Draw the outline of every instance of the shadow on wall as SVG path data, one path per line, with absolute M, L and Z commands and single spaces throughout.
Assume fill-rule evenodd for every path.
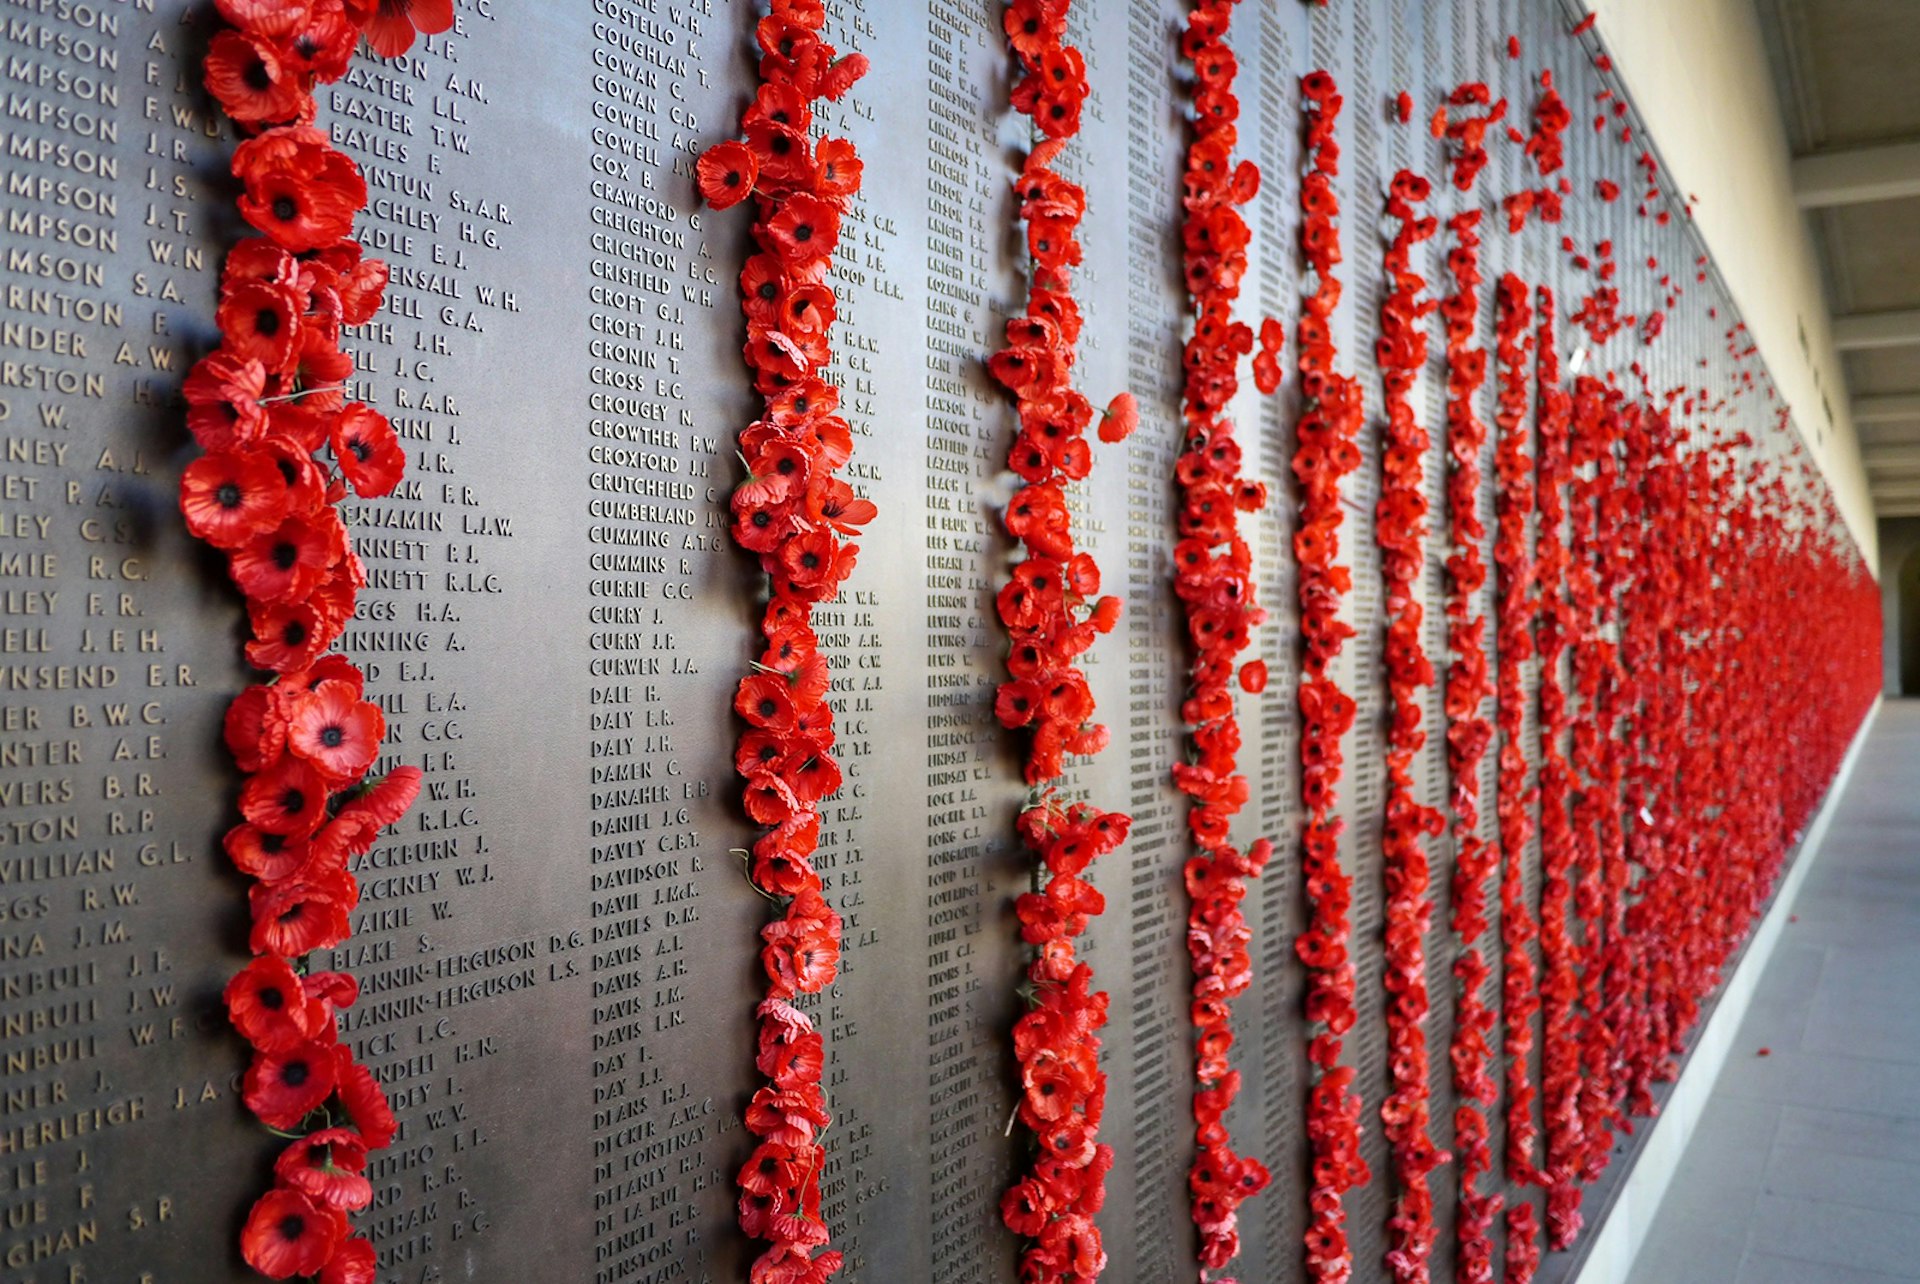
M 1883 640 L 1883 687 L 1887 696 L 1920 697 L 1920 517 L 1883 519 L 1879 524 L 1883 618 L 1885 632 Z

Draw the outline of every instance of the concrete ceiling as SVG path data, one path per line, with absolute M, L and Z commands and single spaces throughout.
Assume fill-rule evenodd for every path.
M 1783 119 L 1794 154 L 1794 185 L 1823 262 L 1827 294 L 1877 509 L 1882 516 L 1920 514 L 1920 71 L 1920 0 L 1754 0 L 1768 44 Z

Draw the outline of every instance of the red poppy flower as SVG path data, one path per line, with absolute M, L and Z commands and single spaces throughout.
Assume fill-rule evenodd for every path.
M 364 1137 L 368 1149 L 382 1149 L 390 1144 L 397 1131 L 397 1124 L 385 1093 L 366 1066 L 354 1060 L 349 1049 L 342 1045 L 334 1049 L 337 1066 L 337 1082 L 340 1101 L 354 1127 Z
M 311 1133 L 286 1148 L 274 1164 L 275 1178 L 284 1186 L 301 1192 L 320 1204 L 343 1213 L 364 1209 L 371 1202 L 371 1185 L 365 1175 L 368 1145 L 356 1131 L 335 1127 Z
M 282 758 L 267 769 L 251 777 L 241 792 L 241 811 L 249 822 L 265 832 L 299 837 L 312 833 L 324 817 L 327 794 L 325 778 L 306 763 L 294 758 Z
M 838 202 L 850 199 L 860 189 L 864 166 L 851 143 L 844 139 L 830 138 L 819 143 L 815 150 L 815 172 L 813 192 L 822 198 Z
M 297 253 L 323 247 L 350 235 L 353 217 L 366 203 L 366 184 L 353 160 L 332 147 L 324 131 L 310 126 L 288 126 L 271 130 L 239 144 L 232 159 L 232 170 L 246 187 L 238 202 L 243 218 L 288 250 Z
M 347 405 L 332 419 L 331 446 L 343 474 L 356 493 L 365 498 L 379 497 L 391 493 L 405 472 L 405 453 L 394 430 L 385 416 L 363 403 L 355 402 Z
M 230 829 L 223 837 L 223 848 L 237 870 L 271 884 L 291 879 L 310 868 L 316 854 L 309 840 L 263 831 L 244 822 Z
M 258 1050 L 243 1080 L 243 1099 L 250 1110 L 271 1128 L 291 1129 L 332 1095 L 336 1081 L 335 1046 L 332 1042 L 310 1041 L 277 1051 Z
M 220 348 L 200 360 L 182 383 L 182 391 L 189 405 L 188 425 L 199 444 L 208 451 L 237 449 L 257 442 L 267 427 L 266 413 L 259 402 L 265 391 L 267 369 L 259 360 Z M 267 290 L 271 287 L 245 287 Z
M 259 534 L 230 554 L 230 570 L 236 586 L 253 602 L 283 603 L 305 598 L 318 586 L 325 575 L 346 553 L 346 536 L 342 525 L 332 509 L 323 507 L 310 517 L 290 517 L 270 531 Z
M 352 799 L 340 809 L 336 820 L 359 819 L 380 829 L 393 824 L 404 815 L 419 793 L 423 777 L 421 769 L 411 766 L 401 766 L 393 769 L 377 783 Z
M 248 662 L 258 668 L 282 672 L 307 667 L 326 649 L 337 634 L 312 604 L 296 602 L 280 604 L 249 604 L 249 616 L 256 638 L 245 646 Z
M 278 38 L 277 45 L 283 63 L 311 81 L 333 82 L 345 75 L 359 36 L 358 28 L 351 22 L 340 0 L 326 0 L 315 4 L 299 19 L 296 27 Z M 296 14 L 302 6 L 274 4 L 270 1 L 256 6 Z
M 311 0 L 216 0 L 215 7 L 225 21 L 247 33 L 277 39 L 291 35 L 306 18 Z
M 299 1191 L 277 1188 L 262 1196 L 252 1208 L 241 1234 L 241 1251 L 249 1266 L 275 1280 L 300 1275 L 312 1275 L 320 1271 L 334 1255 L 348 1228 L 343 1215 L 315 1202 Z
M 759 165 L 754 153 L 740 142 L 728 140 L 715 145 L 704 152 L 696 164 L 696 179 L 702 197 L 712 208 L 719 210 L 728 208 L 750 195 L 758 179 Z
M 377 1272 L 377 1253 L 371 1242 L 361 1238 L 351 1238 L 342 1243 L 320 1273 L 318 1284 L 376 1284 Z
M 236 1029 L 256 1050 L 283 1054 L 318 1038 L 329 1024 L 323 1009 L 309 1000 L 299 978 L 283 958 L 267 956 L 256 959 L 230 981 L 224 993 L 228 1014 Z
M 287 490 L 284 481 L 271 459 L 259 452 L 222 450 L 199 456 L 183 470 L 181 485 L 181 508 L 187 530 L 221 550 L 234 550 L 280 522 L 286 510 Z
M 839 214 L 837 208 L 827 201 L 803 192 L 790 195 L 767 224 L 767 236 L 772 247 L 788 270 L 804 271 L 830 259 L 837 243 L 839 228 Z
M 1098 434 L 1102 441 L 1110 443 L 1120 442 L 1130 435 L 1139 422 L 1139 412 L 1136 399 L 1131 392 L 1122 392 L 1115 397 L 1104 412 Z
M 1063 0 L 1013 0 L 1003 12 L 1003 27 L 1010 45 L 1019 56 L 1029 61 L 1036 60 L 1048 50 L 1058 45 L 1065 33 L 1067 5 Z
M 756 1091 L 745 1112 L 745 1124 L 752 1132 L 770 1142 L 789 1147 L 811 1146 L 818 1130 L 830 1122 L 817 1087 L 786 1089 L 764 1086 Z
M 350 935 L 349 911 L 357 896 L 357 887 L 343 870 L 334 870 L 291 878 L 279 883 L 257 883 L 248 894 L 254 923 L 249 941 L 254 953 L 298 958 L 316 949 L 332 948 Z
M 296 118 L 310 98 L 302 70 L 284 60 L 278 48 L 263 35 L 247 31 L 224 30 L 213 36 L 204 67 L 206 86 L 230 117 L 244 124 L 278 123 Z M 283 12 L 293 12 L 292 6 L 282 6 Z
M 399 57 L 412 47 L 416 34 L 438 34 L 451 28 L 454 20 L 453 0 L 347 0 L 349 13 L 365 30 L 368 43 L 375 53 L 385 58 Z
M 312 765 L 329 785 L 338 787 L 361 777 L 377 755 L 386 725 L 379 706 L 359 699 L 347 683 L 324 682 L 315 690 L 296 697 L 289 703 L 287 737 L 290 752 Z

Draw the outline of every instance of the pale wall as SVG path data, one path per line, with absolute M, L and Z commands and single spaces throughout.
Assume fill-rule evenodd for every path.
M 1876 525 L 1839 357 L 1833 346 L 1819 268 L 1805 222 L 1793 199 L 1787 146 L 1753 0 L 1588 0 L 1605 45 L 1681 191 L 1699 195 L 1693 214 L 1782 395 L 1788 400 L 1870 566 L 1878 567 Z M 1832 430 L 1816 445 L 1812 427 L 1825 424 L 1820 391 L 1824 388 L 1833 413 Z M 1809 347 L 1804 355 L 1798 338 L 1802 327 Z

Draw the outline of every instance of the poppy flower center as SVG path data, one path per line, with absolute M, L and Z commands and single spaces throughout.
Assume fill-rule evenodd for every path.
M 801 243 L 808 243 L 813 238 L 813 228 L 808 224 L 803 223 L 797 226 L 794 231 L 794 239 Z
M 282 1075 L 283 1082 L 291 1086 L 297 1087 L 303 1085 L 310 1076 L 311 1070 L 307 1063 L 299 1060 L 288 1064 L 283 1070 Z M 290 1218 L 296 1225 L 296 1229 L 299 1223 L 299 1218 Z
M 256 91 L 265 91 L 272 86 L 272 78 L 270 72 L 263 60 L 255 59 L 247 68 L 243 74 L 243 78 L 248 87 Z
M 292 569 L 298 559 L 298 547 L 291 542 L 283 541 L 275 544 L 272 554 L 273 560 L 276 566 L 283 571 Z
M 280 328 L 280 319 L 275 311 L 268 309 L 262 309 L 256 314 L 255 325 L 257 333 L 270 337 L 277 334 Z
M 372 448 L 365 440 L 356 438 L 349 443 L 349 449 L 360 462 L 366 462 L 372 454 Z
M 773 282 L 769 281 L 762 284 L 759 288 L 759 294 L 762 299 L 770 302 L 776 299 L 778 295 L 778 286 Z
M 258 997 L 262 1006 L 270 1010 L 278 1010 L 285 1006 L 285 997 L 278 988 L 264 988 L 259 992 Z
M 215 493 L 216 500 L 223 508 L 231 510 L 241 506 L 242 494 L 238 485 L 232 482 L 226 482 L 219 486 Z
M 758 710 L 761 716 L 771 718 L 777 711 L 777 703 L 769 698 L 765 698 L 758 704 Z
M 289 1215 L 281 1220 L 278 1226 L 279 1233 L 289 1242 L 298 1242 L 304 1234 L 305 1222 L 304 1218 L 298 1215 Z
M 296 217 L 298 210 L 297 205 L 290 196 L 280 196 L 274 200 L 271 208 L 274 217 L 281 221 L 291 221 Z
M 286 790 L 281 800 L 281 807 L 290 814 L 297 814 L 303 811 L 305 807 L 304 791 L 296 788 Z
M 345 738 L 343 730 L 338 725 L 329 725 L 321 731 L 319 738 L 322 745 L 331 748 L 340 746 Z
M 305 625 L 298 621 L 291 621 L 283 628 L 282 639 L 286 644 L 297 647 L 305 643 L 307 632 Z

